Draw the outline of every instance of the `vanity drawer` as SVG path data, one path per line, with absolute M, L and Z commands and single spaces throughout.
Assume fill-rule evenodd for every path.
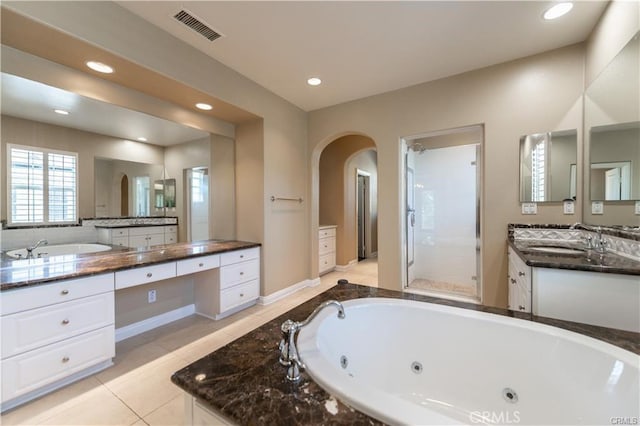
M 108 273 L 71 280 L 60 281 L 49 284 L 38 285 L 30 288 L 24 288 L 6 291 L 2 292 L 1 300 L 2 316 L 26 310 L 64 302 L 80 298 L 113 291 L 114 287 L 114 273 Z
M 322 255 L 336 251 L 335 250 L 335 244 L 336 242 L 335 237 L 331 237 L 327 238 L 324 238 L 319 240 L 319 255 Z
M 1 320 L 2 339 L 1 346 L 3 359 L 22 353 L 80 334 L 110 325 L 114 323 L 114 293 L 110 292 L 62 303 L 5 316 Z
M 220 267 L 220 259 L 219 255 L 212 255 L 208 256 L 204 256 L 190 259 L 181 260 L 177 262 L 176 272 L 177 276 L 179 276 L 199 272 L 205 270 L 216 268 Z
M 174 233 L 166 233 L 164 236 L 164 242 L 165 244 L 169 244 L 176 243 L 177 241 L 177 235 L 174 231 Z
M 335 255 L 334 253 L 328 253 L 330 254 L 326 254 L 319 257 L 319 272 L 323 272 L 336 266 Z
M 258 259 L 252 260 L 231 265 L 221 267 L 220 272 L 220 290 L 225 289 L 240 283 L 259 278 L 260 270 L 260 264 Z
M 247 260 L 259 258 L 260 251 L 259 247 L 255 247 L 255 248 L 225 252 L 220 255 L 220 262 L 221 266 L 242 262 Z
M 177 225 L 172 225 L 170 226 L 165 226 L 164 229 L 165 234 L 176 234 L 177 232 Z
M 115 288 L 116 290 L 158 281 L 176 276 L 176 262 L 170 262 L 168 263 L 131 269 L 123 271 L 119 271 L 115 273 Z
M 256 279 L 221 291 L 220 296 L 220 311 L 223 312 L 236 306 L 256 299 L 259 295 L 259 281 Z
M 120 246 L 127 247 L 129 244 L 129 240 L 128 236 L 123 236 L 125 237 L 113 237 L 111 241 L 111 244 L 116 246 Z
M 107 327 L 28 352 L 2 360 L 2 401 L 6 401 L 21 395 L 38 389 L 48 384 L 99 363 L 115 357 L 114 325 Z
M 142 227 L 135 227 L 129 228 L 129 236 L 136 236 L 156 234 L 164 234 L 164 226 L 150 226 Z
M 128 237 L 129 235 L 129 229 L 127 228 L 122 229 L 114 228 L 110 230 L 111 236 L 112 238 L 121 237 Z
M 336 235 L 336 228 L 328 228 L 326 229 L 319 229 L 319 239 L 330 237 L 335 237 Z

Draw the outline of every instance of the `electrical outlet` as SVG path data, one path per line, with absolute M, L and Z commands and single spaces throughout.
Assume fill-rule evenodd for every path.
M 604 205 L 603 201 L 592 201 L 591 207 L 591 211 L 593 215 L 602 215 L 604 212 Z
M 522 203 L 521 208 L 521 213 L 525 215 L 533 215 L 537 214 L 537 203 Z
M 640 215 L 640 201 L 635 201 L 635 215 Z
M 156 290 L 149 290 L 148 293 L 148 303 L 152 303 L 156 302 L 157 296 Z
M 574 202 L 572 201 L 564 201 L 563 208 L 563 213 L 566 215 L 571 215 L 575 213 L 575 209 Z

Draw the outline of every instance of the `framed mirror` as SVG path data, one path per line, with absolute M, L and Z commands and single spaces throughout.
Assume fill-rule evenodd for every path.
M 627 44 L 588 87 L 585 93 L 585 110 L 584 114 L 585 138 L 585 163 L 584 194 L 590 198 L 584 205 L 583 217 L 585 223 L 601 225 L 625 225 L 636 226 L 640 225 L 640 215 L 635 215 L 635 201 L 640 200 L 640 31 Z M 592 211 L 593 201 L 603 202 L 602 214 L 597 210 Z
M 564 200 L 576 200 L 577 140 L 577 129 L 532 134 L 522 136 L 520 140 L 520 202 L 560 202 Z

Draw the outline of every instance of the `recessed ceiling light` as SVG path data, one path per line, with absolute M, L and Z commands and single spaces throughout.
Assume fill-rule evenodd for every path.
M 89 61 L 85 63 L 87 66 L 97 72 L 109 74 L 114 72 L 114 69 L 110 66 L 100 62 L 94 61 Z
M 312 86 L 317 86 L 321 84 L 322 83 L 321 79 L 316 77 L 312 77 L 307 80 L 307 83 Z
M 137 140 L 142 142 L 146 142 L 148 140 L 144 137 L 138 137 Z
M 199 109 L 203 110 L 207 110 L 207 111 L 212 109 L 213 108 L 210 104 L 204 103 L 197 103 L 195 106 Z
M 560 17 L 564 15 L 570 11 L 573 7 L 573 2 L 561 2 L 563 3 L 558 3 L 547 9 L 543 16 L 545 20 L 552 20 Z
M 54 112 L 61 115 L 69 115 L 69 112 L 65 110 L 59 109 L 54 109 Z

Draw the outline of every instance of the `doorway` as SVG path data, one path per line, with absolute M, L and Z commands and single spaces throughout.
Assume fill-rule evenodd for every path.
M 207 167 L 193 167 L 195 168 L 185 169 L 186 192 L 187 220 L 187 234 L 189 242 L 205 240 L 209 239 L 209 176 Z
M 406 267 L 404 287 L 406 291 L 422 292 L 444 297 L 480 300 L 480 290 L 480 161 L 482 134 L 482 126 L 472 126 L 468 128 L 456 129 L 404 139 L 403 146 L 405 164 L 404 183 L 404 215 L 405 263 Z
M 369 237 L 367 235 L 367 231 L 370 227 L 370 197 L 368 191 L 370 183 L 370 173 L 357 169 L 356 174 L 357 179 L 356 184 L 356 192 L 357 196 L 356 209 L 357 235 L 357 248 L 358 262 L 367 258 L 367 245 L 369 245 Z

